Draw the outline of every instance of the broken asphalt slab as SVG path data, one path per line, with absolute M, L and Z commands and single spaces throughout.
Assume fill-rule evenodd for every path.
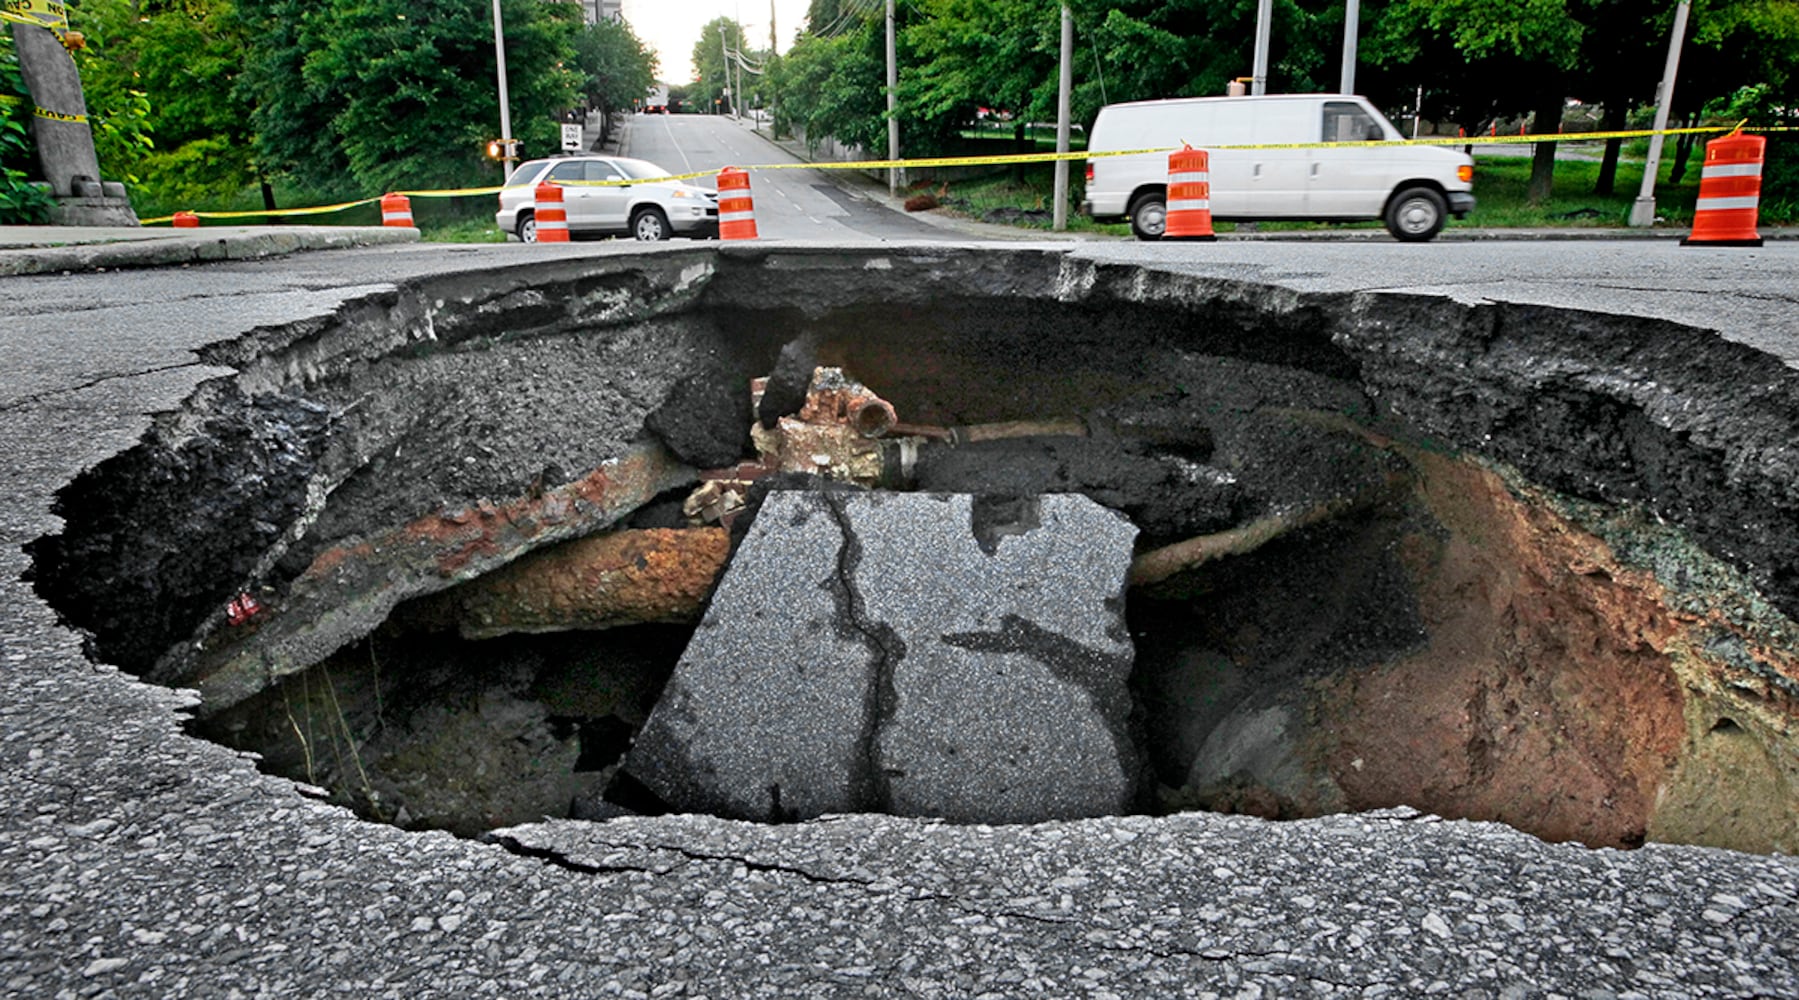
M 265 325 L 316 321 L 346 303 L 423 280 L 494 282 L 496 269 L 586 265 L 627 252 L 599 246 L 548 253 L 520 246 L 469 251 L 406 247 L 117 274 L 6 279 L 0 418 L 10 454 L 0 480 L 0 904 L 0 984 L 10 995 L 314 995 L 333 988 L 371 996 L 682 995 L 692 997 L 833 997 L 847 994 L 1117 996 L 1784 996 L 1799 993 L 1799 867 L 1791 858 L 1659 845 L 1626 852 L 1545 843 L 1492 824 L 1445 822 L 1403 811 L 1276 824 L 1206 813 L 991 827 L 862 815 L 775 826 L 684 816 L 516 827 L 485 843 L 364 823 L 292 782 L 258 773 L 254 760 L 182 732 L 194 700 L 85 659 L 80 641 L 31 590 L 20 545 L 60 529 L 53 498 L 77 473 L 134 444 L 149 422 L 228 369 L 195 353 Z M 1067 298 L 1075 299 L 1087 263 L 1136 264 L 1147 295 L 1177 274 L 1262 288 L 1274 300 L 1322 287 L 1615 312 L 1703 330 L 1799 362 L 1798 254 L 1774 247 L 1740 254 L 1676 249 L 1238 246 L 1137 248 L 1066 257 Z M 866 251 L 806 249 L 845 257 L 842 282 L 860 281 Z
M 814 818 L 822 813 L 865 811 L 979 822 L 1033 822 L 1129 812 L 1134 808 L 1142 756 L 1130 731 L 1130 647 L 1122 617 L 1125 577 L 1135 530 L 1122 516 L 1072 494 L 994 499 L 944 493 L 772 492 L 740 547 L 675 675 L 625 763 L 625 770 L 675 810 L 766 821 Z

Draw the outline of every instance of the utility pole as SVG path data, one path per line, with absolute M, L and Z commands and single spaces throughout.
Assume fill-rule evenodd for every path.
M 777 38 L 775 16 L 775 5 L 774 0 L 770 0 L 770 39 L 769 60 L 764 66 L 771 66 L 777 54 Z M 778 95 L 773 84 L 769 83 L 767 87 L 770 115 L 771 137 L 778 138 L 774 120 L 778 112 Z
M 1258 96 L 1266 93 L 1268 62 L 1268 52 L 1271 32 L 1272 0 L 1258 0 L 1256 32 L 1255 33 L 1251 94 Z
M 1346 0 L 1346 5 L 1342 65 L 1340 77 L 1340 93 L 1347 95 L 1355 93 L 1355 74 L 1357 59 L 1357 47 L 1359 28 L 1359 0 Z
M 738 95 L 733 92 L 730 55 L 724 29 L 720 28 L 721 58 L 723 62 L 724 82 L 724 93 L 732 99 L 732 117 L 736 117 Z
M 1070 150 L 1073 35 L 1073 23 L 1070 8 L 1065 0 L 1060 11 L 1061 24 L 1057 141 L 1057 153 L 1065 156 Z M 1054 166 L 1054 201 L 1052 225 L 1054 231 L 1064 231 L 1067 227 L 1069 160 L 1059 157 Z
M 493 0 L 493 21 L 494 25 L 502 148 L 503 180 L 511 175 L 516 159 L 510 119 L 507 72 L 505 58 L 504 35 L 500 0 Z
M 886 20 L 886 34 L 885 38 L 887 85 L 886 105 L 888 118 L 888 160 L 899 160 L 899 124 L 897 120 L 897 73 L 895 0 L 886 0 L 885 16 Z M 901 182 L 900 169 L 892 166 L 888 171 L 890 195 L 897 197 Z
M 1681 50 L 1689 13 L 1689 0 L 1680 0 L 1677 6 L 1664 73 L 1658 95 L 1657 107 L 1639 195 L 1633 204 L 1628 220 L 1630 227 L 1652 227 L 1655 220 L 1654 186 L 1657 179 L 1665 129 L 1668 122 Z

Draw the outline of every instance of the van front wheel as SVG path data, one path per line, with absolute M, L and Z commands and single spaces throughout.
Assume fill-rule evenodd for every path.
M 1414 187 L 1402 191 L 1394 197 L 1388 208 L 1385 219 L 1386 227 L 1395 238 L 1404 242 L 1422 242 L 1430 240 L 1440 232 L 1446 222 L 1447 206 L 1444 197 L 1434 189 L 1423 187 Z
M 1164 198 L 1159 195 L 1147 194 L 1140 197 L 1130 208 L 1129 215 L 1132 231 L 1139 240 L 1151 241 L 1161 239 L 1166 229 L 1166 210 Z

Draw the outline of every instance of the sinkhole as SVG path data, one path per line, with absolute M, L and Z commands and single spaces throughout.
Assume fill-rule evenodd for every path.
M 65 530 L 31 545 L 33 583 L 100 660 L 202 695 L 191 728 L 375 820 L 470 835 L 535 819 L 696 810 L 773 823 L 857 810 L 997 823 L 1201 809 L 1288 819 L 1401 805 L 1601 847 L 1668 841 L 1789 852 L 1799 843 L 1799 760 L 1793 740 L 1799 600 L 1795 376 L 1776 360 L 1703 332 L 1643 319 L 1396 294 L 1301 294 L 1271 284 L 1088 261 L 1039 250 L 677 248 L 412 281 L 305 324 L 259 330 L 206 352 L 234 374 L 206 383 L 131 449 L 88 470 L 58 495 Z

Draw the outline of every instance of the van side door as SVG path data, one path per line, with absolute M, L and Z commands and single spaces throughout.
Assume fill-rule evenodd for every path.
M 1258 148 L 1249 151 L 1251 168 L 1251 214 L 1259 219 L 1310 218 L 1308 171 L 1311 149 L 1269 148 L 1288 144 L 1317 142 L 1319 128 L 1315 112 L 1316 102 L 1301 100 L 1257 100 L 1249 108 L 1254 112 L 1250 139 Z
M 1310 171 L 1310 205 L 1315 218 L 1362 219 L 1379 218 L 1405 159 L 1404 150 L 1391 145 L 1314 149 Z M 1392 138 L 1370 110 L 1355 100 L 1325 100 L 1320 110 L 1323 142 L 1354 143 Z

